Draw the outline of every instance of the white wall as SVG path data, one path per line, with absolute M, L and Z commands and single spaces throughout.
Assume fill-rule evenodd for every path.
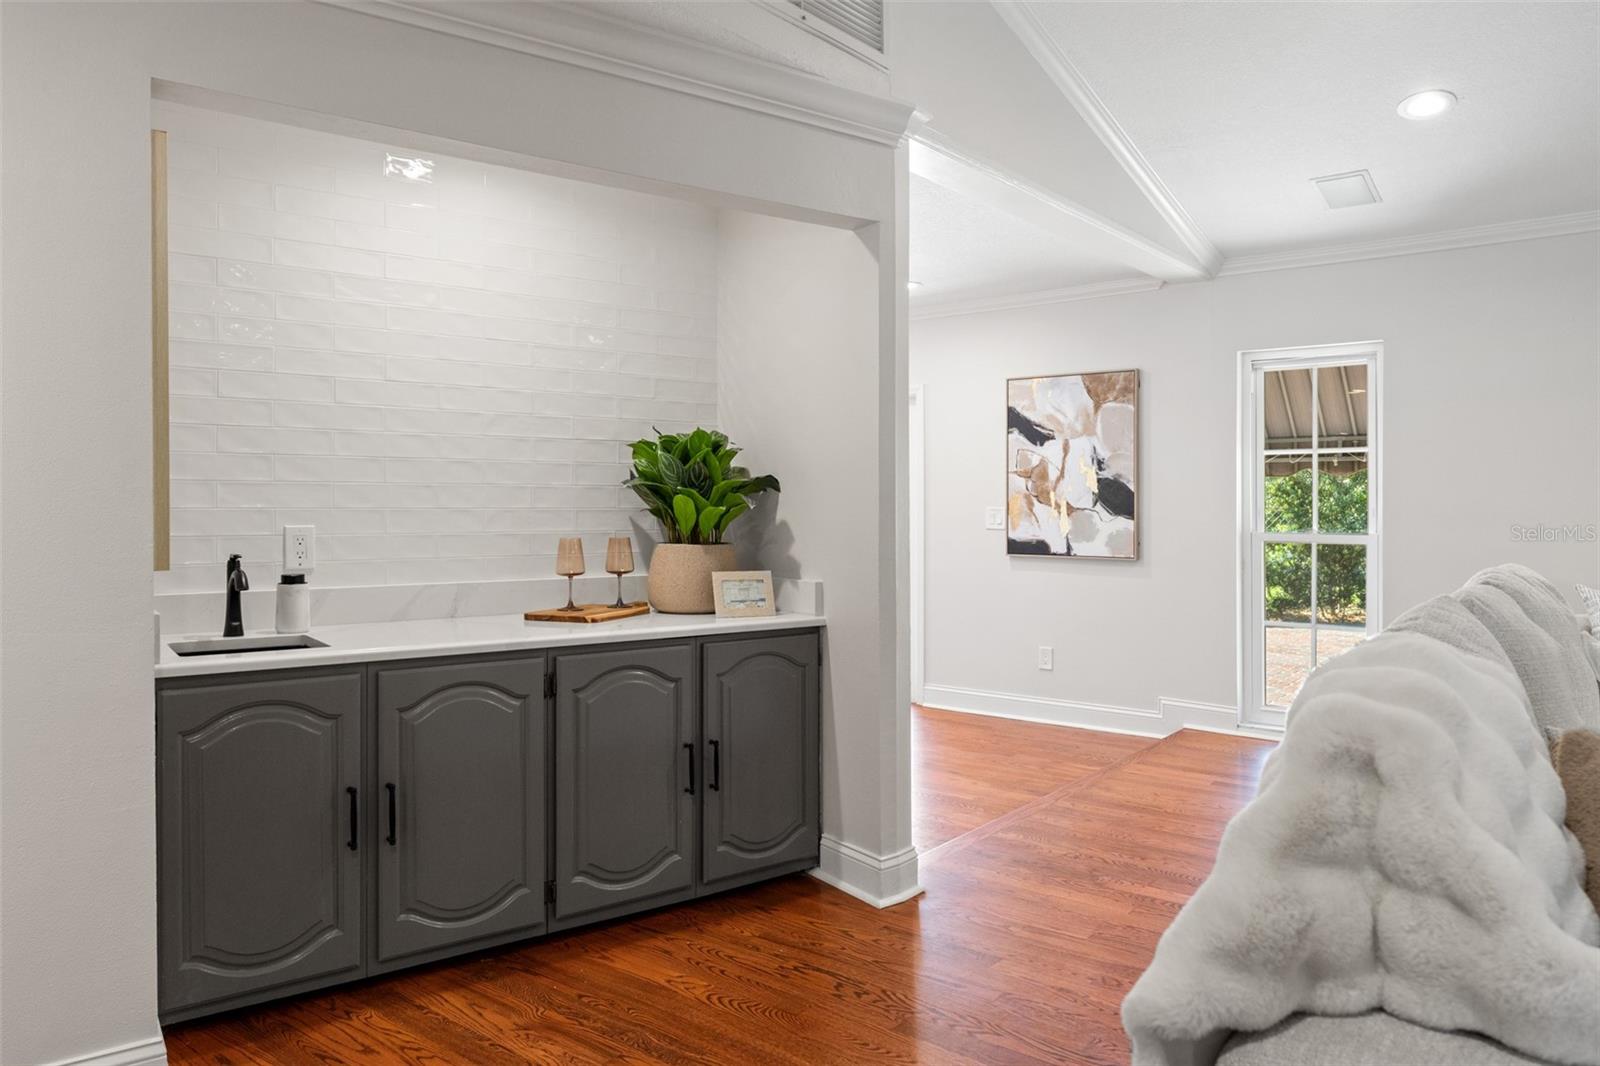
M 1141 294 L 919 321 L 912 323 L 912 377 L 926 392 L 927 677 L 930 703 L 1158 731 L 1172 724 L 1103 711 L 1106 707 L 1154 714 L 1161 698 L 1236 706 L 1237 352 L 1246 350 L 1378 339 L 1383 341 L 1383 611 L 1386 620 L 1497 562 L 1518 561 L 1537 568 L 1567 591 L 1573 582 L 1598 583 L 1594 543 L 1516 540 L 1512 525 L 1600 524 L 1600 427 L 1594 416 L 1600 385 L 1600 237 L 1584 235 L 1305 269 L 1235 276 Z M 984 508 L 1004 505 L 1004 380 L 1010 377 L 1132 367 L 1141 370 L 1141 558 L 1135 562 L 1005 557 L 1003 534 L 983 529 Z M 1040 644 L 1056 649 L 1053 673 L 1035 667 Z
M 152 81 L 197 86 L 341 126 L 406 130 L 411 143 L 474 158 L 511 152 L 660 193 L 674 188 L 792 215 L 877 222 L 889 245 L 903 247 L 895 177 L 905 163 L 883 142 L 721 102 L 317 4 L 9 4 L 0 5 L 0 100 L 4 109 L 0 325 L 5 391 L 0 400 L 0 584 L 0 754 L 1 1062 L 36 1065 L 128 1045 L 156 1054 L 153 740 L 151 674 L 148 132 Z M 880 308 L 881 345 L 863 357 L 903 371 L 901 324 L 892 302 Z M 893 467 L 881 476 L 868 520 L 894 522 Z M 853 692 L 877 685 L 878 678 L 834 669 L 835 690 Z M 862 437 L 885 438 L 896 408 L 881 403 Z M 893 286 L 894 264 L 880 261 L 880 291 Z M 837 794 L 878 800 L 849 784 L 829 783 Z M 874 712 L 893 727 L 894 708 L 879 705 Z M 880 615 L 879 642 L 895 638 Z
M 879 903 L 916 890 L 916 867 L 904 811 L 884 806 L 878 793 L 908 779 L 908 747 L 898 736 L 910 719 L 904 673 L 896 669 L 904 647 L 893 582 L 887 595 L 879 580 L 905 543 L 896 526 L 880 526 L 874 505 L 898 462 L 895 443 L 874 433 L 877 411 L 903 394 L 883 382 L 872 354 L 880 344 L 877 228 L 855 233 L 741 212 L 725 212 L 719 224 L 719 401 L 724 427 L 754 471 L 778 474 L 784 491 L 760 500 L 757 513 L 737 535 L 744 563 L 783 578 L 823 578 L 828 617 L 823 714 L 823 872 L 843 880 L 856 848 L 881 861 L 864 874 L 878 883 L 862 894 Z M 773 418 L 775 403 L 797 417 Z M 887 705 L 896 711 L 891 721 L 880 712 Z
M 169 133 L 173 570 L 157 574 L 157 592 L 218 589 L 219 563 L 238 551 L 263 586 L 281 559 L 282 525 L 316 526 L 318 587 L 514 579 L 549 576 L 558 537 L 581 534 L 597 557 L 608 535 L 629 533 L 638 500 L 622 487 L 628 442 L 651 433 L 715 424 L 715 212 L 706 206 L 321 132 L 161 102 L 153 121 Z M 389 153 L 434 162 L 426 184 L 382 172 Z

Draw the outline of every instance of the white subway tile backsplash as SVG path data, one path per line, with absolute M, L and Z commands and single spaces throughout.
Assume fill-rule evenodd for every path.
M 271 241 L 272 262 L 289 267 L 361 275 L 382 276 L 384 272 L 384 258 L 381 254 L 364 250 L 278 239 Z
M 251 373 L 223 371 L 217 375 L 216 395 L 245 398 L 323 402 L 332 401 L 332 378 L 298 375 L 287 373 Z
M 280 186 L 274 190 L 273 205 L 278 212 L 316 216 L 337 220 L 379 225 L 383 220 L 383 204 L 369 200 L 327 192 Z
M 251 425 L 262 426 L 271 425 L 271 405 L 263 402 L 198 396 L 176 395 L 169 398 L 171 421 L 216 426 Z
M 273 462 L 270 456 L 205 452 L 173 452 L 170 461 L 170 471 L 172 479 L 224 481 L 229 480 L 271 481 L 273 477 Z
M 326 455 L 334 451 L 332 431 L 248 426 L 218 426 L 217 431 L 217 451 L 222 452 L 248 452 L 281 455 L 299 454 L 306 455 Z
M 382 357 L 333 351 L 278 348 L 276 352 L 276 368 L 281 373 L 323 375 L 348 378 L 383 378 L 385 374 L 385 363 Z
M 276 297 L 276 310 L 278 318 L 305 322 L 382 328 L 385 321 L 385 309 L 380 305 L 336 299 L 328 299 L 281 294 Z
M 328 274 L 250 262 L 224 260 L 217 263 L 217 279 L 222 284 L 288 293 L 323 296 L 333 293 L 333 278 Z
M 334 338 L 332 326 L 318 323 L 300 323 L 278 320 L 224 316 L 218 320 L 218 334 L 221 339 L 244 344 L 266 344 L 302 348 L 332 347 Z
M 374 407 L 351 407 L 333 404 L 288 403 L 280 402 L 273 405 L 274 424 L 288 427 L 321 428 L 351 430 L 382 430 L 384 422 L 384 411 Z
M 559 536 L 580 535 L 601 552 L 606 534 L 631 531 L 638 501 L 619 485 L 628 470 L 627 442 L 652 431 L 715 423 L 715 213 L 696 205 L 426 153 L 436 164 L 431 184 L 382 175 L 383 156 L 417 151 L 158 102 L 158 124 L 169 130 L 170 294 L 174 568 L 161 587 L 215 589 L 217 563 L 234 551 L 267 568 L 280 562 L 283 524 L 312 524 L 318 531 L 320 585 L 468 581 L 548 576 Z

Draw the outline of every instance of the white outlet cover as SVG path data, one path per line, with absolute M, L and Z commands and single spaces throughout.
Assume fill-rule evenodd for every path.
M 315 527 L 308 525 L 285 525 L 283 529 L 283 540 L 282 549 L 283 561 L 282 572 L 287 574 L 308 573 L 315 568 Z
M 1038 649 L 1038 669 L 1045 671 L 1053 671 L 1053 647 L 1049 646 L 1040 646 Z
M 1003 530 L 1005 526 L 1005 509 L 1001 507 L 990 507 L 985 510 L 985 527 L 989 530 Z

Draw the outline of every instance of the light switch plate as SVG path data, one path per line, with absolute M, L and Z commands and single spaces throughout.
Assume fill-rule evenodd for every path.
M 990 507 L 985 510 L 985 528 L 989 530 L 1005 530 L 1005 509 L 1001 507 Z

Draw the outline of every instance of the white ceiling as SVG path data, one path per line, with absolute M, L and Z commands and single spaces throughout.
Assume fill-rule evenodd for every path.
M 1592 3 L 1032 3 L 1029 7 L 1203 233 L 1227 256 L 1267 253 L 1460 229 L 1600 210 L 1600 7 Z M 1358 169 L 1369 169 L 1383 199 L 1377 204 L 1331 211 L 1308 179 Z M 1456 109 L 1435 120 L 1413 123 L 1394 112 L 1401 98 L 1424 88 L 1446 88 L 1461 97 Z
M 914 307 L 952 298 L 971 299 L 1068 287 L 1138 276 L 1138 272 L 1111 259 L 1095 258 L 1078 250 L 1069 242 L 978 199 L 970 198 L 912 174 L 910 192 L 910 278 L 923 284 L 910 294 Z

